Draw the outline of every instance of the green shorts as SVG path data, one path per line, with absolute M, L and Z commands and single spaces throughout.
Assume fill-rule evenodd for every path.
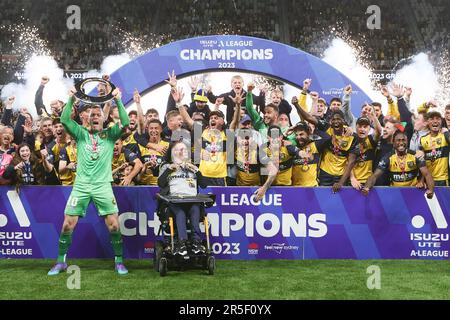
M 98 211 L 99 216 L 104 216 L 118 213 L 118 209 L 115 197 L 110 183 L 92 184 L 78 183 L 73 186 L 73 189 L 66 205 L 64 213 L 67 215 L 84 217 L 88 206 L 92 199 Z

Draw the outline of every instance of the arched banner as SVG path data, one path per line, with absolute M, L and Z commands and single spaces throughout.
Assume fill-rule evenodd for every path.
M 370 99 L 357 85 L 340 72 L 320 59 L 293 47 L 277 42 L 253 37 L 229 35 L 217 35 L 192 38 L 174 42 L 155 49 L 137 58 L 123 66 L 111 75 L 112 82 L 122 90 L 125 105 L 132 101 L 133 93 L 135 87 L 142 93 L 164 84 L 167 77 L 167 72 L 174 70 L 178 77 L 209 71 L 230 71 L 254 73 L 269 76 L 298 87 L 302 85 L 304 79 L 312 78 L 312 90 L 316 91 L 329 102 L 332 97 L 341 96 L 343 87 L 351 83 L 353 87 L 352 102 L 353 113 L 359 115 L 361 106 Z

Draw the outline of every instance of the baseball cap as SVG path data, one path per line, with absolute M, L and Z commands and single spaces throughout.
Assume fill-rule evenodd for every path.
M 327 106 L 327 103 L 325 99 L 321 97 L 321 98 L 318 99 L 318 102 L 322 102 L 323 104 Z
M 242 124 L 249 121 L 251 122 L 251 119 L 249 115 L 245 114 L 241 120 L 240 123 Z

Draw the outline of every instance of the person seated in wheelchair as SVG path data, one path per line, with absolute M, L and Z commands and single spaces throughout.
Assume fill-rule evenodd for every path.
M 198 187 L 205 188 L 207 185 L 205 179 L 197 167 L 191 163 L 188 148 L 182 140 L 171 144 L 166 156 L 166 162 L 161 165 L 158 180 L 158 186 L 161 188 L 160 193 L 161 195 L 185 197 L 198 195 Z M 192 239 L 192 250 L 195 254 L 205 252 L 205 248 L 201 241 L 201 232 L 199 227 L 201 212 L 201 205 L 197 203 L 169 203 L 168 206 L 174 216 L 177 230 L 178 240 L 175 246 L 174 254 L 183 256 L 188 254 L 186 243 L 188 239 L 186 225 L 186 217 L 190 216 L 190 223 Z

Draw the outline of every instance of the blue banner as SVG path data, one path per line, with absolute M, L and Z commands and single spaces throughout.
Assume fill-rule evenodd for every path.
M 254 37 L 230 35 L 217 35 L 192 38 L 174 42 L 152 50 L 121 67 L 111 75 L 111 80 L 123 93 L 122 99 L 126 105 L 132 101 L 135 88 L 142 93 L 156 88 L 166 82 L 168 72 L 174 70 L 179 78 L 192 74 L 214 71 L 241 71 L 265 75 L 298 87 L 303 84 L 303 80 L 309 78 L 313 80 L 311 90 L 316 91 L 329 102 L 331 98 L 341 96 L 345 86 L 351 84 L 353 88 L 352 99 L 352 108 L 353 114 L 360 114 L 360 108 L 367 101 L 372 101 L 359 87 L 343 74 L 322 60 L 301 50 L 281 43 Z
M 436 194 L 433 200 L 426 199 L 423 191 L 412 188 L 374 188 L 367 198 L 352 188 L 344 188 L 339 194 L 333 194 L 329 188 L 272 187 L 260 203 L 254 201 L 253 192 L 257 189 L 242 187 L 217 188 L 204 189 L 217 195 L 217 204 L 207 210 L 210 223 L 212 250 L 218 258 L 229 259 L 448 259 L 449 244 L 450 188 L 436 188 Z M 23 187 L 18 195 L 14 189 L 0 187 L 0 258 L 55 258 L 57 254 L 58 239 L 64 216 L 64 208 L 71 191 L 71 187 Z M 159 188 L 153 187 L 115 187 L 114 191 L 118 204 L 126 258 L 149 258 L 153 257 L 156 236 L 160 223 L 155 211 L 156 205 L 154 197 Z M 95 207 L 91 204 L 86 218 L 80 219 L 73 236 L 73 243 L 68 254 L 70 258 L 104 258 L 113 256 L 108 232 L 103 219 L 98 217 Z

